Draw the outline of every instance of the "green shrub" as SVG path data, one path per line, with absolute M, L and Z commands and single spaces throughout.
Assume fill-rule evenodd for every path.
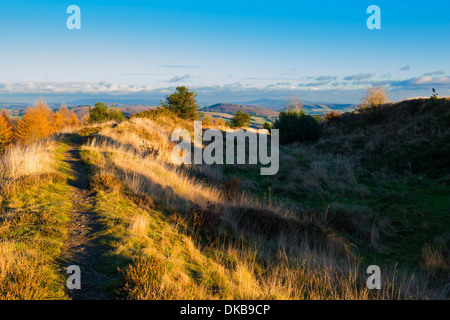
M 167 109 L 171 111 L 176 115 L 181 118 L 189 120 L 195 120 L 202 116 L 202 114 L 198 112 L 200 106 L 196 100 L 197 94 L 193 91 L 189 91 L 188 87 L 183 86 L 175 88 L 177 92 L 166 96 L 166 102 L 161 102 L 161 107 Z
M 151 109 L 138 113 L 132 115 L 131 118 L 147 118 L 151 120 L 156 120 L 161 117 L 168 117 L 175 120 L 177 117 L 174 112 L 171 111 L 171 110 L 160 107 L 158 107 L 154 109 Z
M 281 111 L 278 120 L 276 120 L 273 126 L 274 129 L 279 129 L 280 133 L 280 143 L 285 144 L 299 141 L 297 142 L 317 141 L 320 136 L 320 126 L 318 121 L 312 116 L 305 114 L 303 110 L 300 111 L 292 110 L 291 109 L 287 111 Z
M 233 116 L 233 117 L 230 122 L 230 126 L 238 128 L 243 127 L 248 127 L 251 121 L 251 117 L 250 114 L 244 113 L 242 111 L 238 110 Z
M 263 129 L 265 129 L 269 131 L 270 133 L 272 128 L 273 128 L 273 124 L 269 122 L 265 121 L 267 122 L 264 122 L 263 127 Z
M 108 106 L 106 104 L 99 102 L 97 102 L 94 107 L 94 108 L 89 107 L 89 115 L 88 122 L 91 123 L 99 123 L 113 120 L 114 121 L 123 121 L 124 119 L 122 112 L 115 107 L 114 105 Z

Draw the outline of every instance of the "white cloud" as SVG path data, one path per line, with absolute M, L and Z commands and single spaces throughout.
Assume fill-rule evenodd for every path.
M 332 81 L 337 79 L 337 77 L 335 76 L 331 76 L 327 75 L 329 76 L 320 76 L 315 78 L 316 81 Z
M 450 85 L 450 78 L 449 76 L 443 77 L 438 77 L 434 78 L 430 76 L 422 76 L 420 77 L 416 77 L 401 81 L 393 81 L 389 83 L 390 86 L 401 87 L 419 87 L 423 86 L 440 85 Z
M 176 68 L 174 69 L 179 68 L 200 68 L 200 66 L 186 65 L 161 65 L 158 67 L 165 68 Z
M 301 83 L 297 86 L 302 87 L 317 87 L 324 86 L 330 83 L 332 81 L 317 81 L 319 82 L 305 83 Z
M 435 72 L 431 72 L 423 74 L 423 76 L 427 76 L 440 75 L 444 75 L 444 71 L 433 71 Z
M 358 80 L 363 80 L 368 79 L 374 76 L 374 74 L 368 73 L 359 73 L 361 74 L 357 74 L 349 75 L 343 78 L 343 80 L 350 81 L 355 80 L 360 81 Z
M 401 66 L 400 71 L 406 71 L 410 70 L 410 66 L 408 65 L 406 65 L 402 67 Z
M 151 92 L 155 89 L 149 86 L 130 85 L 113 83 L 108 83 L 103 81 L 98 83 L 72 82 L 58 83 L 36 82 L 11 82 L 0 84 L 0 94 L 74 94 L 78 93 L 89 94 L 127 94 Z
M 187 74 L 185 74 L 181 76 L 175 76 L 170 79 L 169 82 L 182 82 L 191 78 L 191 75 Z
M 270 88 L 272 88 L 282 86 L 286 86 L 292 84 L 288 82 L 279 82 L 275 84 L 270 84 L 265 87 Z
M 336 82 L 330 81 L 304 83 L 297 86 L 291 85 L 287 82 L 280 82 L 273 85 L 262 85 L 258 86 L 250 85 L 245 85 L 239 82 L 235 82 L 222 85 L 190 85 L 189 88 L 197 93 L 199 100 L 225 102 L 256 98 L 265 98 L 284 99 L 294 94 L 306 100 L 316 101 L 349 102 L 358 101 L 364 90 L 363 86 L 380 85 L 391 91 L 395 91 L 397 99 L 427 94 L 433 87 L 437 88 L 442 96 L 450 94 L 450 77 L 446 76 L 442 77 L 423 76 L 402 80 L 382 80 L 378 81 L 370 80 Z M 47 99 L 59 102 L 91 97 L 102 98 L 132 98 L 161 99 L 167 94 L 175 91 L 175 84 L 157 88 L 145 85 L 138 85 L 114 83 L 102 81 L 97 83 L 75 82 L 54 83 L 50 82 L 0 82 L 0 96 L 2 101 L 17 101 L 24 102 L 37 99 L 41 95 Z

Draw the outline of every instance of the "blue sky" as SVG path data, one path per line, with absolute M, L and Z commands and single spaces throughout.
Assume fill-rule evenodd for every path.
M 0 102 L 32 102 L 42 95 L 48 102 L 69 101 L 89 97 L 127 97 L 161 99 L 178 85 L 184 85 L 197 91 L 199 100 L 208 102 L 253 100 L 259 98 L 281 99 L 296 96 L 303 100 L 357 103 L 365 88 L 372 85 L 383 85 L 388 91 L 392 100 L 421 96 L 430 96 L 432 87 L 437 88 L 441 96 L 450 96 L 450 34 L 450 1 L 261 1 L 69 1 L 0 1 Z M 374 4 L 381 8 L 381 30 L 370 30 L 366 27 L 367 7 Z M 67 15 L 66 10 L 69 5 L 78 5 L 81 10 L 81 30 L 69 30 L 66 26 Z

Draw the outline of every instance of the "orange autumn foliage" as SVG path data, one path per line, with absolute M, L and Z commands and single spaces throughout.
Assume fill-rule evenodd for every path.
M 13 133 L 11 127 L 8 122 L 3 115 L 0 115 L 0 150 L 11 142 L 13 137 Z
M 16 130 L 16 135 L 17 139 L 21 142 L 27 142 L 36 141 L 49 136 L 52 134 L 54 129 L 51 121 L 50 120 L 52 113 L 51 109 L 40 98 L 34 107 L 28 109 L 22 119 L 18 122 Z
M 67 125 L 70 126 L 77 126 L 79 125 L 79 121 L 77 115 L 75 113 L 71 112 L 69 117 L 67 121 Z
M 89 115 L 87 114 L 83 116 L 81 120 L 81 124 L 84 125 L 88 125 L 89 123 Z
M 57 112 L 53 112 L 41 98 L 35 105 L 34 107 L 28 109 L 22 119 L 18 123 L 16 129 L 16 137 L 19 142 L 26 143 L 39 140 L 45 138 L 58 131 L 68 126 L 77 126 L 79 123 L 77 116 L 72 112 L 63 104 Z
M 332 111 L 328 113 L 327 113 L 325 117 L 326 117 L 327 120 L 339 120 L 341 116 L 341 112 Z
M 53 127 L 53 131 L 56 132 L 66 127 L 71 126 L 78 126 L 79 122 L 78 118 L 77 118 L 76 114 L 70 111 L 65 104 L 62 104 L 59 110 L 54 113 L 51 118 Z

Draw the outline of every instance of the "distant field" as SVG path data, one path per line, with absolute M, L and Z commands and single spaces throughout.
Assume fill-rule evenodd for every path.
M 210 112 L 206 111 L 204 115 L 209 115 L 214 119 L 221 119 L 224 121 L 229 121 L 233 116 L 234 115 L 230 113 L 220 112 Z M 263 124 L 267 121 L 273 122 L 273 119 L 264 117 L 252 116 L 251 118 L 251 122 L 250 127 L 259 128 L 257 127 L 262 127 Z
M 233 115 L 232 114 L 217 112 L 205 112 L 205 115 L 208 114 L 212 116 L 214 118 L 231 119 Z

